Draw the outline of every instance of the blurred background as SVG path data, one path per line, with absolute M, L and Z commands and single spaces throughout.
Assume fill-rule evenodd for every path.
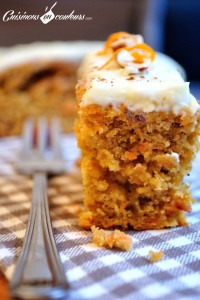
M 28 43 L 36 41 L 55 41 L 59 40 L 63 41 L 74 40 L 105 40 L 110 33 L 117 31 L 125 31 L 142 34 L 146 42 L 158 51 L 163 52 L 171 56 L 181 64 L 185 69 L 187 73 L 188 79 L 191 83 L 191 88 L 196 97 L 200 99 L 200 61 L 199 57 L 200 51 L 200 0 L 58 0 L 56 6 L 52 9 L 55 15 L 65 15 L 70 14 L 73 10 L 75 15 L 85 15 L 91 19 L 87 21 L 73 20 L 64 21 L 58 20 L 54 20 L 44 25 L 40 20 L 34 21 L 10 21 L 4 22 L 3 17 L 6 12 L 13 9 L 15 15 L 43 15 L 48 6 L 47 12 L 57 0 L 0 0 L 0 48 L 22 43 Z

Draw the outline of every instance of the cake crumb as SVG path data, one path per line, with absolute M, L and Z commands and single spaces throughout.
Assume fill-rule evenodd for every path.
M 150 262 L 155 262 L 160 261 L 163 257 L 164 253 L 161 249 L 161 251 L 154 251 L 150 250 L 149 253 L 150 258 Z
M 101 247 L 111 248 L 116 248 L 121 249 L 127 251 L 131 251 L 132 249 L 132 239 L 130 235 L 128 235 L 123 232 L 119 230 L 115 230 L 114 232 L 107 231 L 94 226 L 91 227 L 91 228 L 93 235 L 93 242 L 97 245 Z
M 136 79 L 132 76 L 131 76 L 126 79 L 128 80 L 132 80 Z

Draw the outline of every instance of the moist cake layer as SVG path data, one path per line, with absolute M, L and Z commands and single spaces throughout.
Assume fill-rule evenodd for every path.
M 78 143 L 82 151 L 82 173 L 85 190 L 85 196 L 84 200 L 87 212 L 82 214 L 80 221 L 83 227 L 89 227 L 94 224 L 104 228 L 120 227 L 125 228 L 130 226 L 136 229 L 145 229 L 160 228 L 186 224 L 183 212 L 190 212 L 192 200 L 187 186 L 182 183 L 184 177 L 190 169 L 190 163 L 197 149 L 195 142 L 197 138 L 197 122 L 189 115 L 180 115 L 176 116 L 172 113 L 163 112 L 159 114 L 155 112 L 149 113 L 138 112 L 134 113 L 127 110 L 118 111 L 108 107 L 104 108 L 96 105 L 91 105 L 81 109 L 81 117 L 76 128 Z

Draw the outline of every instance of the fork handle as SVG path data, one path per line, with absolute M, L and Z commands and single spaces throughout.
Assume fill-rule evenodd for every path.
M 47 179 L 45 173 L 35 173 L 33 177 L 33 186 L 32 203 L 30 211 L 29 219 L 21 252 L 12 278 L 10 284 L 10 290 L 11 296 L 23 299 L 59 299 L 65 296 L 68 288 L 65 275 L 61 263 L 53 235 L 50 218 L 47 194 Z

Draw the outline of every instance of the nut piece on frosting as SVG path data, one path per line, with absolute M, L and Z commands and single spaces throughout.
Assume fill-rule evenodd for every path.
M 107 40 L 105 44 L 104 51 L 103 49 L 102 54 L 104 54 L 108 52 L 110 50 L 115 51 L 121 48 L 126 47 L 131 47 L 137 44 L 143 43 L 143 37 L 140 35 L 130 34 L 126 32 L 116 32 L 118 33 L 111 34 Z
M 107 68 L 109 64 L 113 61 L 117 63 L 119 67 L 124 68 L 131 73 L 136 74 L 149 68 L 149 67 L 155 58 L 155 51 L 149 46 L 143 42 L 143 38 L 139 35 L 129 34 L 125 32 L 119 32 L 111 35 L 106 41 L 104 49 L 97 54 L 102 55 L 112 55 L 99 69 L 100 70 Z

